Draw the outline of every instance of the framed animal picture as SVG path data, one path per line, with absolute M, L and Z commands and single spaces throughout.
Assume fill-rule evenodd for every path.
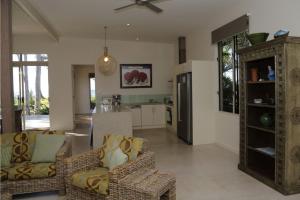
M 120 87 L 123 88 L 152 88 L 152 64 L 121 64 L 120 67 Z

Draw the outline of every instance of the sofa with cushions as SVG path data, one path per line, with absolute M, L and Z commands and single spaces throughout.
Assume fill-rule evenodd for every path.
M 23 131 L 25 132 L 13 133 L 8 133 L 0 135 L 1 151 L 1 192 L 8 192 L 12 194 L 18 194 L 51 191 L 57 191 L 61 194 L 65 194 L 64 171 L 64 158 L 71 156 L 71 141 L 65 136 L 63 131 Z
M 155 167 L 154 153 L 147 150 L 147 141 L 139 138 L 117 135 L 109 135 L 104 136 L 103 147 L 78 155 L 73 156 L 65 160 L 66 168 L 66 199 L 70 200 L 79 199 L 91 200 L 102 199 L 106 199 L 115 200 L 119 199 L 118 188 L 119 181 L 126 176 L 142 168 L 154 169 Z

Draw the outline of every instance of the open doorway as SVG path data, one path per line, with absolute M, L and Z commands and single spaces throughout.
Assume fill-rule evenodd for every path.
M 95 109 L 96 105 L 96 92 L 95 88 L 96 90 L 95 74 L 96 73 L 89 73 L 89 89 L 90 105 L 90 110 L 93 111 Z
M 14 102 L 15 106 L 22 111 L 22 130 L 35 129 L 41 129 L 50 128 L 49 113 L 49 92 L 48 69 L 48 54 L 13 54 L 13 76 L 14 98 Z
M 96 104 L 96 96 L 95 92 L 96 88 L 95 81 L 95 74 L 94 65 L 73 65 L 73 89 L 74 107 L 74 111 L 75 115 L 86 115 L 91 114 Z
M 86 127 L 91 128 L 91 118 L 93 110 L 96 105 L 96 96 L 95 73 L 94 65 L 72 65 L 73 79 L 73 110 L 74 116 L 75 128 L 81 128 Z

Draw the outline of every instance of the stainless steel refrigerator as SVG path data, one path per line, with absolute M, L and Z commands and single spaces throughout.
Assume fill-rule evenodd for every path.
M 193 122 L 192 113 L 193 115 L 192 106 L 192 74 L 193 73 L 190 72 L 186 73 L 177 75 L 177 136 L 188 144 L 193 144 Z

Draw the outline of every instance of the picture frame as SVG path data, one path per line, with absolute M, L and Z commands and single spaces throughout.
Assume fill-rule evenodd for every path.
M 137 88 L 152 88 L 152 64 L 120 64 L 120 88 L 124 89 Z

